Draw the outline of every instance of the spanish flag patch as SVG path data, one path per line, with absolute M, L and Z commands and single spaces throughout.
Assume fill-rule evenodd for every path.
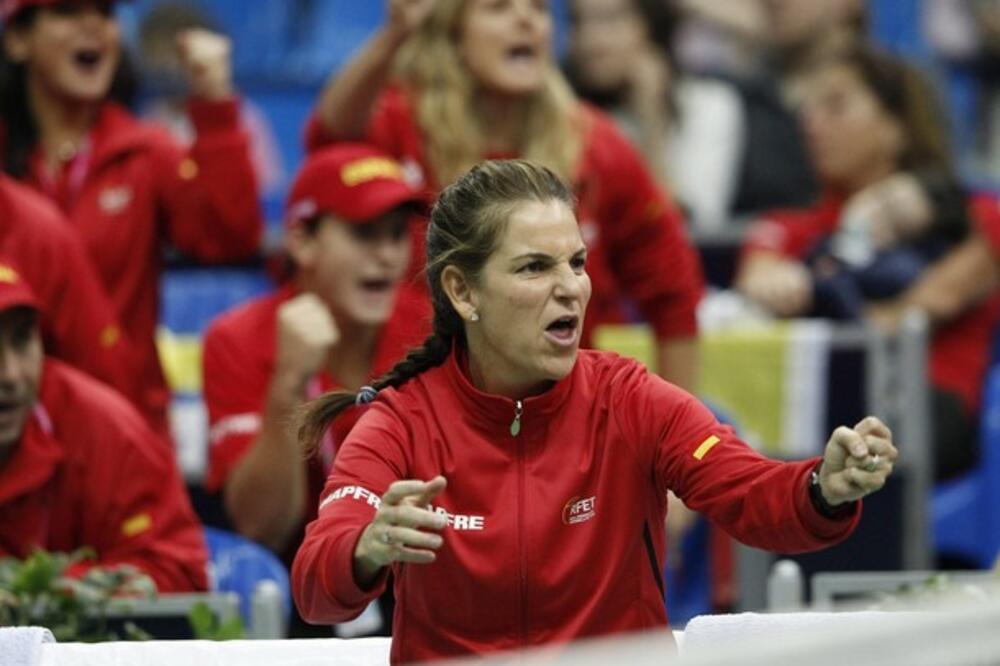
M 121 528 L 122 534 L 127 537 L 133 537 L 146 531 L 152 527 L 152 517 L 147 513 L 140 513 L 124 521 Z
M 710 451 L 714 447 L 721 441 L 717 436 L 713 435 L 703 441 L 694 452 L 693 457 L 697 460 L 702 460 Z

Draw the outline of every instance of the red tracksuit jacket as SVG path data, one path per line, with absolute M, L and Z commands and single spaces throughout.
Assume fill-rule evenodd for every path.
M 196 102 L 189 108 L 198 138 L 189 150 L 183 148 L 161 128 L 139 122 L 123 108 L 107 102 L 102 108 L 89 136 L 89 143 L 54 182 L 47 182 L 36 155 L 30 183 L 60 205 L 81 237 L 113 303 L 126 335 L 136 349 L 140 388 L 135 400 L 158 432 L 167 436 L 166 407 L 170 395 L 159 363 L 154 338 L 158 312 L 158 294 L 164 247 L 168 242 L 203 261 L 213 262 L 237 260 L 251 256 L 258 247 L 261 227 L 256 181 L 248 150 L 248 139 L 238 120 L 238 104 L 235 100 L 222 102 Z
M 171 453 L 140 416 L 120 395 L 81 373 L 56 361 L 46 360 L 37 405 L 12 457 L 0 467 L 0 556 L 26 557 L 36 548 L 65 552 L 87 545 L 96 551 L 99 565 L 132 564 L 153 577 L 160 592 L 186 592 L 207 590 L 207 555 L 202 528 L 192 510 Z
M 134 354 L 124 339 L 109 299 L 79 239 L 53 205 L 35 192 L 0 174 L 0 261 L 12 260 L 26 278 L 42 304 L 41 326 L 47 352 L 107 383 L 129 397 L 135 393 L 136 371 L 133 364 Z
M 703 288 L 700 260 L 685 233 L 683 216 L 654 180 L 640 155 L 606 114 L 588 105 L 580 105 L 578 121 L 585 128 L 582 154 L 572 182 L 577 199 L 576 215 L 588 250 L 587 270 L 592 282 L 592 296 L 585 319 L 583 346 L 589 346 L 594 328 L 602 324 L 619 324 L 633 319 L 623 305 L 623 296 L 634 304 L 645 322 L 652 327 L 659 341 L 697 335 L 696 310 Z M 389 86 L 382 92 L 375 105 L 366 140 L 397 158 L 433 201 L 441 189 L 427 160 L 424 134 L 419 125 L 410 94 L 398 86 Z M 306 127 L 307 148 L 316 149 L 331 141 L 315 115 Z M 411 269 L 415 274 L 424 268 L 424 227 L 416 226 Z M 518 157 L 514 155 L 486 155 L 490 158 Z
M 385 390 L 359 421 L 340 450 L 322 496 L 318 518 L 310 525 L 293 567 L 293 592 L 303 618 L 317 623 L 343 621 L 360 613 L 385 585 L 385 575 L 371 591 L 359 589 L 352 576 L 352 557 L 358 538 L 375 513 L 381 495 L 394 480 L 446 476 L 449 486 L 432 504 L 450 517 L 443 544 L 433 565 L 394 565 L 396 600 L 391 660 L 395 663 L 493 651 L 668 625 L 663 600 L 664 515 L 667 490 L 672 488 L 685 502 L 744 543 L 785 553 L 822 548 L 847 537 L 860 517 L 859 509 L 848 519 L 833 522 L 821 516 L 809 500 L 808 479 L 816 460 L 793 463 L 772 462 L 750 449 L 693 397 L 648 372 L 639 364 L 608 353 L 582 351 L 571 374 L 543 395 L 523 400 L 520 435 L 512 436 L 515 402 L 478 392 L 454 357 L 395 390 Z

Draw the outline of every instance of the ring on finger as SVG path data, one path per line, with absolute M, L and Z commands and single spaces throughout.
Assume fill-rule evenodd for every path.
M 873 472 L 877 469 L 880 459 L 879 454 L 875 454 L 870 462 L 866 465 L 865 470 L 868 472 Z
M 393 545 L 393 541 L 389 533 L 389 527 L 383 532 L 381 533 L 380 538 L 381 542 L 387 545 Z

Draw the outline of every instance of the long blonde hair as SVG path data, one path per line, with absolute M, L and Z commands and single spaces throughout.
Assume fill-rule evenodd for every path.
M 470 73 L 460 60 L 456 43 L 468 0 L 437 0 L 431 15 L 421 28 L 402 47 L 396 60 L 395 76 L 406 89 L 415 95 L 417 122 L 425 136 L 427 157 L 440 187 L 452 182 L 486 157 L 486 138 L 488 130 L 475 110 L 476 85 Z M 544 83 L 528 103 L 526 122 L 515 156 L 545 165 L 565 180 L 574 180 L 583 142 L 583 120 L 578 101 L 569 85 L 553 62 L 549 64 Z

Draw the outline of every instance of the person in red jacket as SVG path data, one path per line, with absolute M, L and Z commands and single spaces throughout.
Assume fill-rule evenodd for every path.
M 134 395 L 136 373 L 131 360 L 134 354 L 124 338 L 112 305 L 79 239 L 53 204 L 34 191 L 0 174 L 0 255 L 17 258 L 22 271 L 43 304 L 44 313 L 39 322 L 47 353 L 68 363 L 109 384 L 126 396 Z
M 205 590 L 207 555 L 202 530 L 193 513 L 172 456 L 138 412 L 117 393 L 88 376 L 55 360 L 45 358 L 38 328 L 39 301 L 16 266 L 0 260 L 0 556 L 24 558 L 37 548 L 68 553 L 84 546 L 94 549 L 97 565 L 132 564 L 152 578 L 160 592 L 185 592 Z
M 195 92 L 189 109 L 198 137 L 190 149 L 182 148 L 163 130 L 139 122 L 112 98 L 121 64 L 120 28 L 113 16 L 113 0 L 3 0 L 4 75 L 0 91 L 0 141 L 5 171 L 47 195 L 66 215 L 83 242 L 111 298 L 127 337 L 137 349 L 138 387 L 135 400 L 158 432 L 167 435 L 166 408 L 169 396 L 153 340 L 158 312 L 158 285 L 167 243 L 206 262 L 233 261 L 251 256 L 258 246 L 261 224 L 255 177 L 248 155 L 248 140 L 240 125 L 230 72 L 229 41 L 206 31 L 185 32 L 178 44 Z
M 328 394 L 311 404 L 302 426 L 303 441 L 315 448 L 332 419 L 350 404 L 370 403 L 342 446 L 292 569 L 293 594 L 302 615 L 310 621 L 335 622 L 356 615 L 385 585 L 390 569 L 395 579 L 396 608 L 390 661 L 399 663 L 516 648 L 612 633 L 667 627 L 663 601 L 664 516 L 668 489 L 735 537 L 753 546 L 792 553 L 820 548 L 846 538 L 860 518 L 859 498 L 883 486 L 897 455 L 888 429 L 875 417 L 834 431 L 821 458 L 789 463 L 774 462 L 753 451 L 692 396 L 646 371 L 639 363 L 605 352 L 578 350 L 590 290 L 587 250 L 572 210 L 573 196 L 553 172 L 525 161 L 485 162 L 443 192 L 432 212 L 427 241 L 427 272 L 434 305 L 434 332 L 425 342 L 370 387 Z
M 605 114 L 578 101 L 551 57 L 553 19 L 546 3 L 522 0 L 498 4 L 484 0 L 390 0 L 386 24 L 336 76 L 324 92 L 308 130 L 307 142 L 312 148 L 334 140 L 368 140 L 402 161 L 413 179 L 427 190 L 429 198 L 484 158 L 522 157 L 544 163 L 573 184 L 577 199 L 576 213 L 588 248 L 594 295 L 584 328 L 584 345 L 589 345 L 596 325 L 630 322 L 634 308 L 653 329 L 658 340 L 657 371 L 672 382 L 693 390 L 696 370 L 696 308 L 703 287 L 699 259 L 687 240 L 679 211 L 660 188 L 639 154 Z M 415 271 L 422 269 L 422 237 L 415 244 Z
M 206 331 L 203 356 L 204 396 L 209 414 L 210 450 L 206 489 L 223 492 L 226 511 L 236 530 L 260 542 L 291 561 L 306 522 L 315 516 L 316 501 L 339 443 L 350 428 L 352 419 L 343 419 L 316 456 L 304 461 L 287 426 L 300 404 L 336 387 L 357 388 L 389 369 L 429 332 L 430 308 L 425 291 L 403 282 L 410 256 L 409 219 L 422 196 L 403 179 L 401 166 L 383 153 L 361 144 L 341 144 L 310 155 L 293 183 L 287 203 L 286 250 L 295 269 L 294 277 L 276 292 L 243 304 L 217 318 Z
M 813 207 L 766 213 L 748 229 L 735 286 L 768 313 L 782 317 L 817 316 L 864 320 L 895 330 L 904 313 L 914 308 L 924 311 L 932 328 L 929 368 L 932 396 L 935 471 L 939 478 L 951 477 L 972 467 L 977 457 L 977 418 L 981 393 L 1000 316 L 1000 299 L 990 245 L 1000 249 L 1000 207 L 994 195 L 961 195 L 952 212 L 932 204 L 907 173 L 916 170 L 933 171 L 955 182 L 946 139 L 948 126 L 934 102 L 929 84 L 915 67 L 889 55 L 858 46 L 817 61 L 808 76 L 803 116 L 813 158 L 824 187 L 824 198 Z M 874 189 L 884 193 L 873 198 Z

